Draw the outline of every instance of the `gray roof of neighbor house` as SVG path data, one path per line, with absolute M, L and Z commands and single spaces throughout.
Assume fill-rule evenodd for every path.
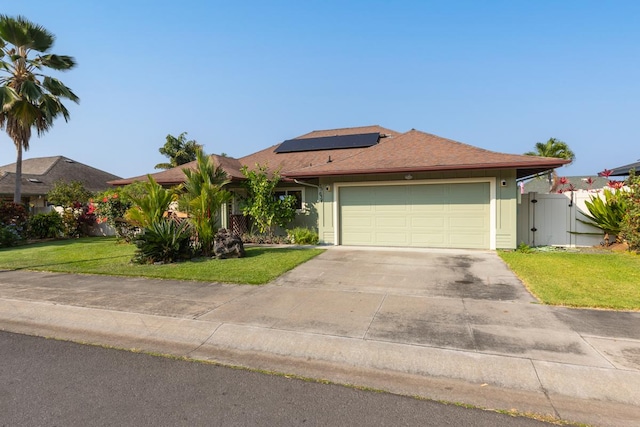
M 214 162 L 224 168 L 233 180 L 242 180 L 243 176 L 240 171 L 243 166 L 251 168 L 258 164 L 267 166 L 271 171 L 279 170 L 282 176 L 287 179 L 327 176 L 462 170 L 503 169 L 516 169 L 518 179 L 530 176 L 567 164 L 569 160 L 494 152 L 430 134 L 414 130 L 402 133 L 378 126 L 368 126 L 314 131 L 285 142 L 296 146 L 294 151 L 277 152 L 280 143 L 239 159 L 223 158 L 213 155 Z M 374 134 L 378 134 L 377 142 L 372 145 L 335 148 L 334 143 L 318 144 L 318 139 L 354 135 Z M 184 180 L 182 169 L 195 165 L 191 163 L 152 175 L 157 182 L 164 185 L 178 184 Z M 114 185 L 125 185 L 135 181 L 146 180 L 146 175 L 109 182 Z M 307 139 L 310 143 L 305 147 Z
M 611 170 L 611 172 L 610 176 L 624 176 L 629 175 L 631 169 L 632 170 L 633 169 L 636 173 L 636 175 L 640 174 L 640 161 L 637 162 L 615 168 Z
M 532 179 L 524 184 L 524 192 L 534 192 L 544 194 L 552 192 L 556 192 L 560 189 L 569 189 L 569 184 L 573 185 L 574 190 L 581 190 L 600 189 L 608 186 L 609 179 L 603 177 L 583 176 L 566 176 L 567 183 L 563 185 L 557 179 L 555 185 L 554 183 L 555 190 L 551 190 L 546 176 Z M 590 177 L 592 181 L 590 185 L 588 181 Z
M 85 188 L 92 192 L 99 192 L 111 187 L 106 182 L 120 178 L 115 175 L 92 167 L 63 156 L 54 156 L 26 159 L 22 163 L 22 194 L 26 196 L 39 195 L 44 195 L 53 188 L 54 182 L 63 181 L 67 182 L 76 181 L 82 182 Z M 16 163 L 0 166 L 0 194 L 13 194 L 15 189 L 16 170 Z

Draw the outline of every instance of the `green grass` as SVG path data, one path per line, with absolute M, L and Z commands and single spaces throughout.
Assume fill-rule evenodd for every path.
M 520 278 L 534 295 L 545 304 L 577 307 L 600 308 L 626 310 L 640 310 L 640 256 L 629 253 L 606 252 L 602 253 L 558 252 L 539 252 L 527 253 L 502 251 L 498 254 Z
M 160 265 L 138 265 L 130 262 L 136 247 L 130 244 L 117 243 L 114 238 L 80 238 L 82 239 L 54 241 L 2 249 L 0 251 L 0 269 L 48 271 L 54 272 L 100 274 L 119 276 L 128 276 L 229 283 L 254 284 L 264 284 L 321 253 L 323 249 L 301 249 L 289 247 L 276 248 L 248 247 L 244 258 L 220 260 L 205 258 L 180 263 Z

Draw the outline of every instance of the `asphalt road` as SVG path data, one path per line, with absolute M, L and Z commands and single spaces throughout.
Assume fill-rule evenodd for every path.
M 541 426 L 546 424 L 530 419 L 387 394 L 358 390 L 337 385 L 330 385 L 224 367 L 21 335 L 0 332 L 0 426 L 60 426 L 143 425 L 297 426 L 302 425 L 317 426 Z

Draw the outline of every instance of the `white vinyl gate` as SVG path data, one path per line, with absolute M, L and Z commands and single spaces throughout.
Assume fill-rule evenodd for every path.
M 603 242 L 604 234 L 600 229 L 584 224 L 576 219 L 586 219 L 582 212 L 589 213 L 584 202 L 590 200 L 591 197 L 603 194 L 580 190 L 561 194 L 551 194 L 529 193 L 521 195 L 521 201 L 518 206 L 518 225 L 517 242 L 533 246 L 596 246 Z

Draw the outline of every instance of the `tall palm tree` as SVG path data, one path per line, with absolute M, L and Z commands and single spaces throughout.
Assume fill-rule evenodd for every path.
M 43 68 L 62 71 L 69 70 L 75 66 L 75 60 L 69 56 L 49 54 L 56 37 L 43 27 L 33 23 L 21 16 L 15 18 L 0 14 L 0 129 L 5 129 L 14 143 L 17 151 L 14 202 L 21 203 L 22 150 L 28 150 L 33 128 L 40 137 L 52 127 L 54 119 L 62 115 L 67 122 L 70 114 L 60 99 L 68 99 L 76 103 L 80 100 L 70 89 L 57 79 L 40 73 Z
M 545 143 L 538 142 L 534 145 L 536 150 L 524 153 L 525 155 L 534 156 L 558 158 L 569 160 L 572 162 L 575 160 L 575 153 L 569 148 L 568 144 L 555 138 L 551 138 Z M 548 172 L 547 176 L 550 188 L 553 186 L 555 170 Z

